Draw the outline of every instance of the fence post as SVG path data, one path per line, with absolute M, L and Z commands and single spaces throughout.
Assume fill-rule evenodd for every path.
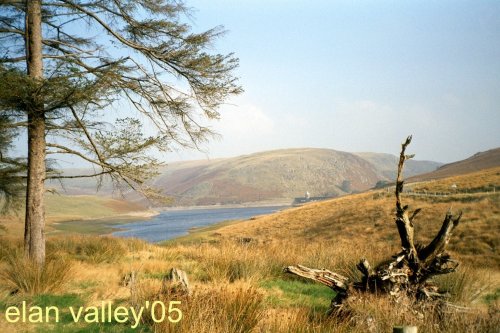
M 417 333 L 418 328 L 416 327 L 418 326 L 396 326 L 394 327 L 393 328 L 393 333 Z

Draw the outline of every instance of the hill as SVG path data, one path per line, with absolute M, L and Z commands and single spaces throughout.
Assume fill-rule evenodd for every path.
M 396 175 L 396 171 L 395 169 L 398 163 L 398 159 L 395 155 L 383 153 L 360 152 L 362 153 L 354 153 L 357 155 L 371 163 L 383 176 L 390 180 L 395 180 Z M 439 167 L 443 165 L 443 163 L 431 161 L 419 160 L 408 160 L 405 164 L 405 175 L 417 175 L 434 171 Z
M 164 190 L 164 193 L 175 198 L 174 205 L 181 206 L 227 204 L 258 202 L 291 202 L 294 197 L 303 197 L 307 190 L 312 196 L 332 197 L 354 192 L 363 191 L 372 187 L 380 180 L 388 181 L 394 179 L 394 171 L 397 161 L 393 154 L 363 153 L 356 154 L 328 149 L 301 148 L 303 149 L 286 149 L 263 152 L 230 158 L 194 161 L 175 162 L 162 169 L 160 176 L 153 180 L 153 185 Z M 100 191 L 96 191 L 97 183 L 94 179 L 84 179 L 70 179 L 64 182 L 64 188 L 56 181 L 49 182 L 48 186 L 64 191 L 68 194 L 113 195 L 113 187 L 109 179 L 103 178 Z M 436 162 L 422 161 L 408 161 L 407 175 L 413 175 L 434 170 L 440 164 Z M 92 174 L 92 170 L 78 169 L 63 170 L 65 175 Z M 125 193 L 126 199 L 134 201 L 140 198 L 129 193 Z
M 5 315 L 7 306 L 20 304 L 22 300 L 39 307 L 55 306 L 61 309 L 61 323 L 63 332 L 101 332 L 104 328 L 110 332 L 132 332 L 131 322 L 123 323 L 113 322 L 104 324 L 87 321 L 75 322 L 70 315 L 70 308 L 95 307 L 105 300 L 129 308 L 154 300 L 164 302 L 177 301 L 184 317 L 175 327 L 175 332 L 269 332 L 274 333 L 297 332 L 391 332 L 394 326 L 405 323 L 417 326 L 423 332 L 496 332 L 500 322 L 498 314 L 500 265 L 498 230 L 500 226 L 500 193 L 472 193 L 443 196 L 416 196 L 403 194 L 404 202 L 423 209 L 414 222 L 416 240 L 427 243 L 440 227 L 446 211 L 450 206 L 465 213 L 452 238 L 449 247 L 452 256 L 461 262 L 457 272 L 435 277 L 440 288 L 449 292 L 448 302 L 466 307 L 466 311 L 451 312 L 453 308 L 446 308 L 445 312 L 433 304 L 418 311 L 406 298 L 395 300 L 375 293 L 352 303 L 352 310 L 356 320 L 348 320 L 327 314 L 333 294 L 330 289 L 283 273 L 283 266 L 301 264 L 311 267 L 325 267 L 359 281 L 359 272 L 354 268 L 362 256 L 375 265 L 401 249 L 394 221 L 394 195 L 382 189 L 311 204 L 273 214 L 211 227 L 184 238 L 168 242 L 161 246 L 132 239 L 50 234 L 47 246 L 50 279 L 36 280 L 38 274 L 22 258 L 22 241 L 18 238 L 0 237 L 0 317 Z M 452 181 L 470 189 L 483 188 L 491 184 L 500 184 L 500 167 L 489 170 L 425 183 L 430 191 L 435 191 Z M 168 273 L 174 267 L 186 272 L 193 290 L 191 296 L 184 295 L 177 289 L 165 289 Z M 52 331 L 59 329 L 53 322 L 11 324 L 4 320 L 0 324 L 0 330 L 5 332 Z M 149 315 L 138 326 L 137 331 L 171 332 L 173 325 L 167 321 L 154 322 Z M 47 288 L 40 296 L 29 292 L 34 288 Z
M 408 182 L 414 182 L 445 178 L 469 173 L 500 166 L 500 148 L 496 148 L 484 152 L 480 152 L 464 160 L 459 161 L 443 165 L 434 171 L 408 178 Z
M 398 251 L 399 239 L 393 218 L 395 201 L 393 191 L 379 190 L 336 198 L 327 201 L 309 204 L 302 207 L 288 209 L 274 214 L 253 218 L 243 223 L 234 223 L 212 230 L 204 235 L 218 239 L 251 239 L 260 244 L 269 244 L 281 239 L 287 243 L 287 248 L 293 248 L 295 242 L 300 243 L 335 244 L 334 248 L 352 247 L 353 242 L 368 253 L 373 253 L 373 249 L 380 248 L 380 253 L 387 254 L 387 246 L 394 245 L 394 251 Z M 423 243 L 429 242 L 439 229 L 445 214 L 451 206 L 455 212 L 462 211 L 464 215 L 450 243 L 450 250 L 459 255 L 462 260 L 473 266 L 489 265 L 493 267 L 500 267 L 499 239 L 500 221 L 500 192 L 475 192 L 476 189 L 487 188 L 493 184 L 500 187 L 500 167 L 483 171 L 422 183 L 419 187 L 425 187 L 429 191 L 439 191 L 443 188 L 449 188 L 449 183 L 458 183 L 462 189 L 469 189 L 468 193 L 458 193 L 440 196 L 432 196 L 404 194 L 404 202 L 414 209 L 423 208 L 415 223 L 415 229 L 417 240 Z M 382 259 L 378 257 L 373 261 Z
M 364 152 L 360 153 L 343 152 L 329 149 L 304 148 L 268 151 L 230 158 L 207 160 L 174 162 L 162 169 L 159 176 L 153 181 L 153 185 L 164 190 L 165 194 L 174 198 L 174 205 L 181 206 L 275 202 L 289 202 L 296 197 L 302 197 L 307 190 L 312 196 L 333 197 L 350 193 L 363 191 L 373 187 L 379 181 L 393 181 L 397 162 L 396 156 L 389 154 Z M 465 160 L 443 165 L 439 162 L 410 160 L 405 167 L 405 176 L 408 182 L 416 182 L 455 176 L 494 167 L 500 165 L 500 147 L 488 151 L 479 153 Z M 64 182 L 64 189 L 66 194 L 113 195 L 113 187 L 109 179 L 103 179 L 99 193 L 96 189 L 97 181 L 90 179 L 71 179 Z M 92 171 L 83 169 L 63 170 L 66 175 L 84 174 Z M 129 193 L 125 190 L 125 198 L 134 201 L 140 201 L 139 196 Z M 52 181 L 47 185 L 63 190 L 58 182 Z
M 170 164 L 156 181 L 154 185 L 165 189 L 165 193 L 174 197 L 177 205 L 199 205 L 239 203 L 272 200 L 289 200 L 295 197 L 302 197 L 307 190 L 313 196 L 336 196 L 368 189 L 374 186 L 377 181 L 391 179 L 387 170 L 396 166 L 396 157 L 388 154 L 355 154 L 328 149 L 302 148 L 304 149 L 287 149 L 263 152 L 231 158 L 208 161 L 182 162 Z M 415 167 L 409 172 L 430 171 L 439 163 L 414 161 Z M 371 163 L 380 155 L 385 155 L 380 158 L 384 163 Z
M 333 199 L 286 210 L 277 213 L 199 230 L 188 236 L 165 244 L 171 253 L 181 253 L 187 258 L 194 258 L 207 274 L 203 278 L 210 281 L 247 281 L 261 290 L 266 298 L 270 315 L 286 327 L 272 332 L 300 331 L 296 328 L 301 327 L 301 331 L 362 332 L 368 331 L 360 320 L 344 326 L 328 326 L 328 322 L 315 322 L 315 330 L 311 329 L 311 313 L 328 307 L 332 296 L 326 287 L 303 282 L 281 272 L 284 266 L 301 264 L 308 267 L 326 268 L 356 280 L 360 280 L 360 274 L 355 267 L 361 258 L 365 258 L 373 265 L 386 261 L 391 255 L 400 251 L 400 240 L 394 221 L 395 198 L 392 191 L 378 190 Z M 356 303 L 356 313 L 362 318 L 374 318 L 374 331 L 389 332 L 395 323 L 410 322 L 424 332 L 493 332 L 500 322 L 497 312 L 483 322 L 493 324 L 489 327 L 478 325 L 487 311 L 498 308 L 500 272 L 499 234 L 500 226 L 500 192 L 483 192 L 440 196 L 420 196 L 403 194 L 403 203 L 423 210 L 414 221 L 416 242 L 427 245 L 439 230 L 447 210 L 452 206 L 454 212 L 463 211 L 463 218 L 452 235 L 448 249 L 452 257 L 461 263 L 457 272 L 434 278 L 441 289 L 450 292 L 449 302 L 468 307 L 471 312 L 445 316 L 433 315 L 431 310 L 418 317 L 411 314 L 412 309 L 403 316 L 404 307 L 395 307 L 387 298 L 375 297 Z M 500 167 L 452 178 L 425 182 L 430 191 L 437 191 L 452 181 L 470 189 L 483 188 L 491 184 L 500 185 Z M 297 315 L 296 308 L 312 309 L 303 316 Z M 190 263 L 185 265 L 196 276 L 196 271 Z M 446 321 L 445 331 L 441 329 L 442 322 Z

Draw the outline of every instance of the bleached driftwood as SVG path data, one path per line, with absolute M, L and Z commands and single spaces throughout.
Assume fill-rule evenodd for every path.
M 367 260 L 362 258 L 356 267 L 363 275 L 361 281 L 351 281 L 346 277 L 328 270 L 310 268 L 300 265 L 285 267 L 285 272 L 316 281 L 327 286 L 336 292 L 336 296 L 332 301 L 332 309 L 341 307 L 343 302 L 355 291 L 370 292 L 383 292 L 395 296 L 405 293 L 418 299 L 433 299 L 445 297 L 445 293 L 439 292 L 438 288 L 429 281 L 432 276 L 454 272 L 459 264 L 446 253 L 446 247 L 452 235 L 454 228 L 459 224 L 462 214 L 455 217 L 450 211 L 447 212 L 440 230 L 434 239 L 426 246 L 415 246 L 414 227 L 413 222 L 421 209 L 417 209 L 410 214 L 408 205 L 403 205 L 401 196 L 404 184 L 402 173 L 405 161 L 414 156 L 404 154 L 413 137 L 409 136 L 402 145 L 398 166 L 395 194 L 396 200 L 396 211 L 395 222 L 400 238 L 402 250 L 393 256 L 391 260 L 373 268 Z

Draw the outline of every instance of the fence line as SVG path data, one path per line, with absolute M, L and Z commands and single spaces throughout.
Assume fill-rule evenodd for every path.
M 457 196 L 474 196 L 493 195 L 498 193 L 498 192 L 494 190 L 490 191 L 470 192 L 436 192 L 428 191 L 430 192 L 422 191 L 413 191 L 410 190 L 402 192 L 407 195 L 418 196 L 438 197 Z
M 415 191 L 408 189 L 403 190 L 404 195 L 419 196 L 436 197 L 459 196 L 474 196 L 489 195 L 493 195 L 499 193 L 500 187 L 494 187 L 489 190 L 484 190 L 478 191 L 470 190 L 459 190 L 450 192 L 436 191 Z M 386 188 L 387 193 L 388 192 L 394 191 L 395 187 L 390 187 Z

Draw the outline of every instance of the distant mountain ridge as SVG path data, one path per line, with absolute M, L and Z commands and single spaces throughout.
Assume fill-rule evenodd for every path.
M 466 159 L 443 165 L 434 171 L 417 175 L 408 179 L 408 182 L 424 181 L 427 180 L 438 179 L 470 173 L 479 171 L 500 166 L 500 146 L 499 148 L 491 149 L 483 152 L 479 152 Z
M 372 163 L 379 172 L 389 180 L 395 180 L 397 171 L 398 157 L 394 155 L 385 153 L 360 152 L 355 154 Z M 410 159 L 405 164 L 405 176 L 411 176 L 429 172 L 434 170 L 443 165 L 443 163 L 431 161 Z
M 278 199 L 290 199 L 294 197 L 301 196 L 307 191 L 314 195 L 335 196 L 352 190 L 359 191 L 372 187 L 381 176 L 377 170 L 367 161 L 353 154 L 326 149 L 287 149 L 264 152 L 220 160 L 196 162 L 181 162 L 169 165 L 163 174 L 155 180 L 154 185 L 165 189 L 166 193 L 176 198 L 176 202 L 182 205 L 191 204 L 201 205 L 216 204 L 225 204 L 260 201 Z M 342 184 L 349 181 L 349 189 L 341 188 Z
M 177 205 L 202 205 L 243 203 L 276 200 L 288 200 L 303 196 L 308 191 L 312 196 L 335 196 L 365 190 L 373 187 L 380 180 L 390 181 L 394 179 L 397 162 L 396 156 L 388 154 L 368 153 L 350 153 L 329 149 L 307 148 L 291 148 L 264 152 L 224 159 L 181 162 L 169 164 L 153 184 L 157 187 L 165 189 L 165 193 L 174 197 Z M 428 172 L 436 169 L 441 163 L 426 161 L 412 161 L 408 163 L 407 174 L 412 175 Z
M 396 156 L 388 154 L 370 153 L 350 153 L 330 149 L 308 148 L 292 148 L 261 152 L 230 158 L 207 160 L 174 162 L 162 169 L 160 175 L 153 181 L 153 185 L 164 190 L 164 193 L 175 198 L 174 205 L 181 206 L 225 204 L 233 204 L 268 201 L 283 202 L 290 201 L 294 198 L 303 196 L 307 191 L 313 196 L 336 196 L 366 190 L 375 186 L 379 180 L 390 181 L 394 179 L 397 162 Z M 71 179 L 65 183 L 66 194 L 96 194 L 96 182 L 87 179 Z M 406 177 L 435 170 L 441 164 L 436 162 L 410 160 L 406 169 Z M 112 195 L 112 188 L 110 180 L 104 178 L 99 195 Z M 64 174 L 90 173 L 90 170 L 64 170 Z M 127 199 L 138 200 L 136 195 L 126 194 Z M 55 182 L 49 182 L 50 187 L 61 187 Z

